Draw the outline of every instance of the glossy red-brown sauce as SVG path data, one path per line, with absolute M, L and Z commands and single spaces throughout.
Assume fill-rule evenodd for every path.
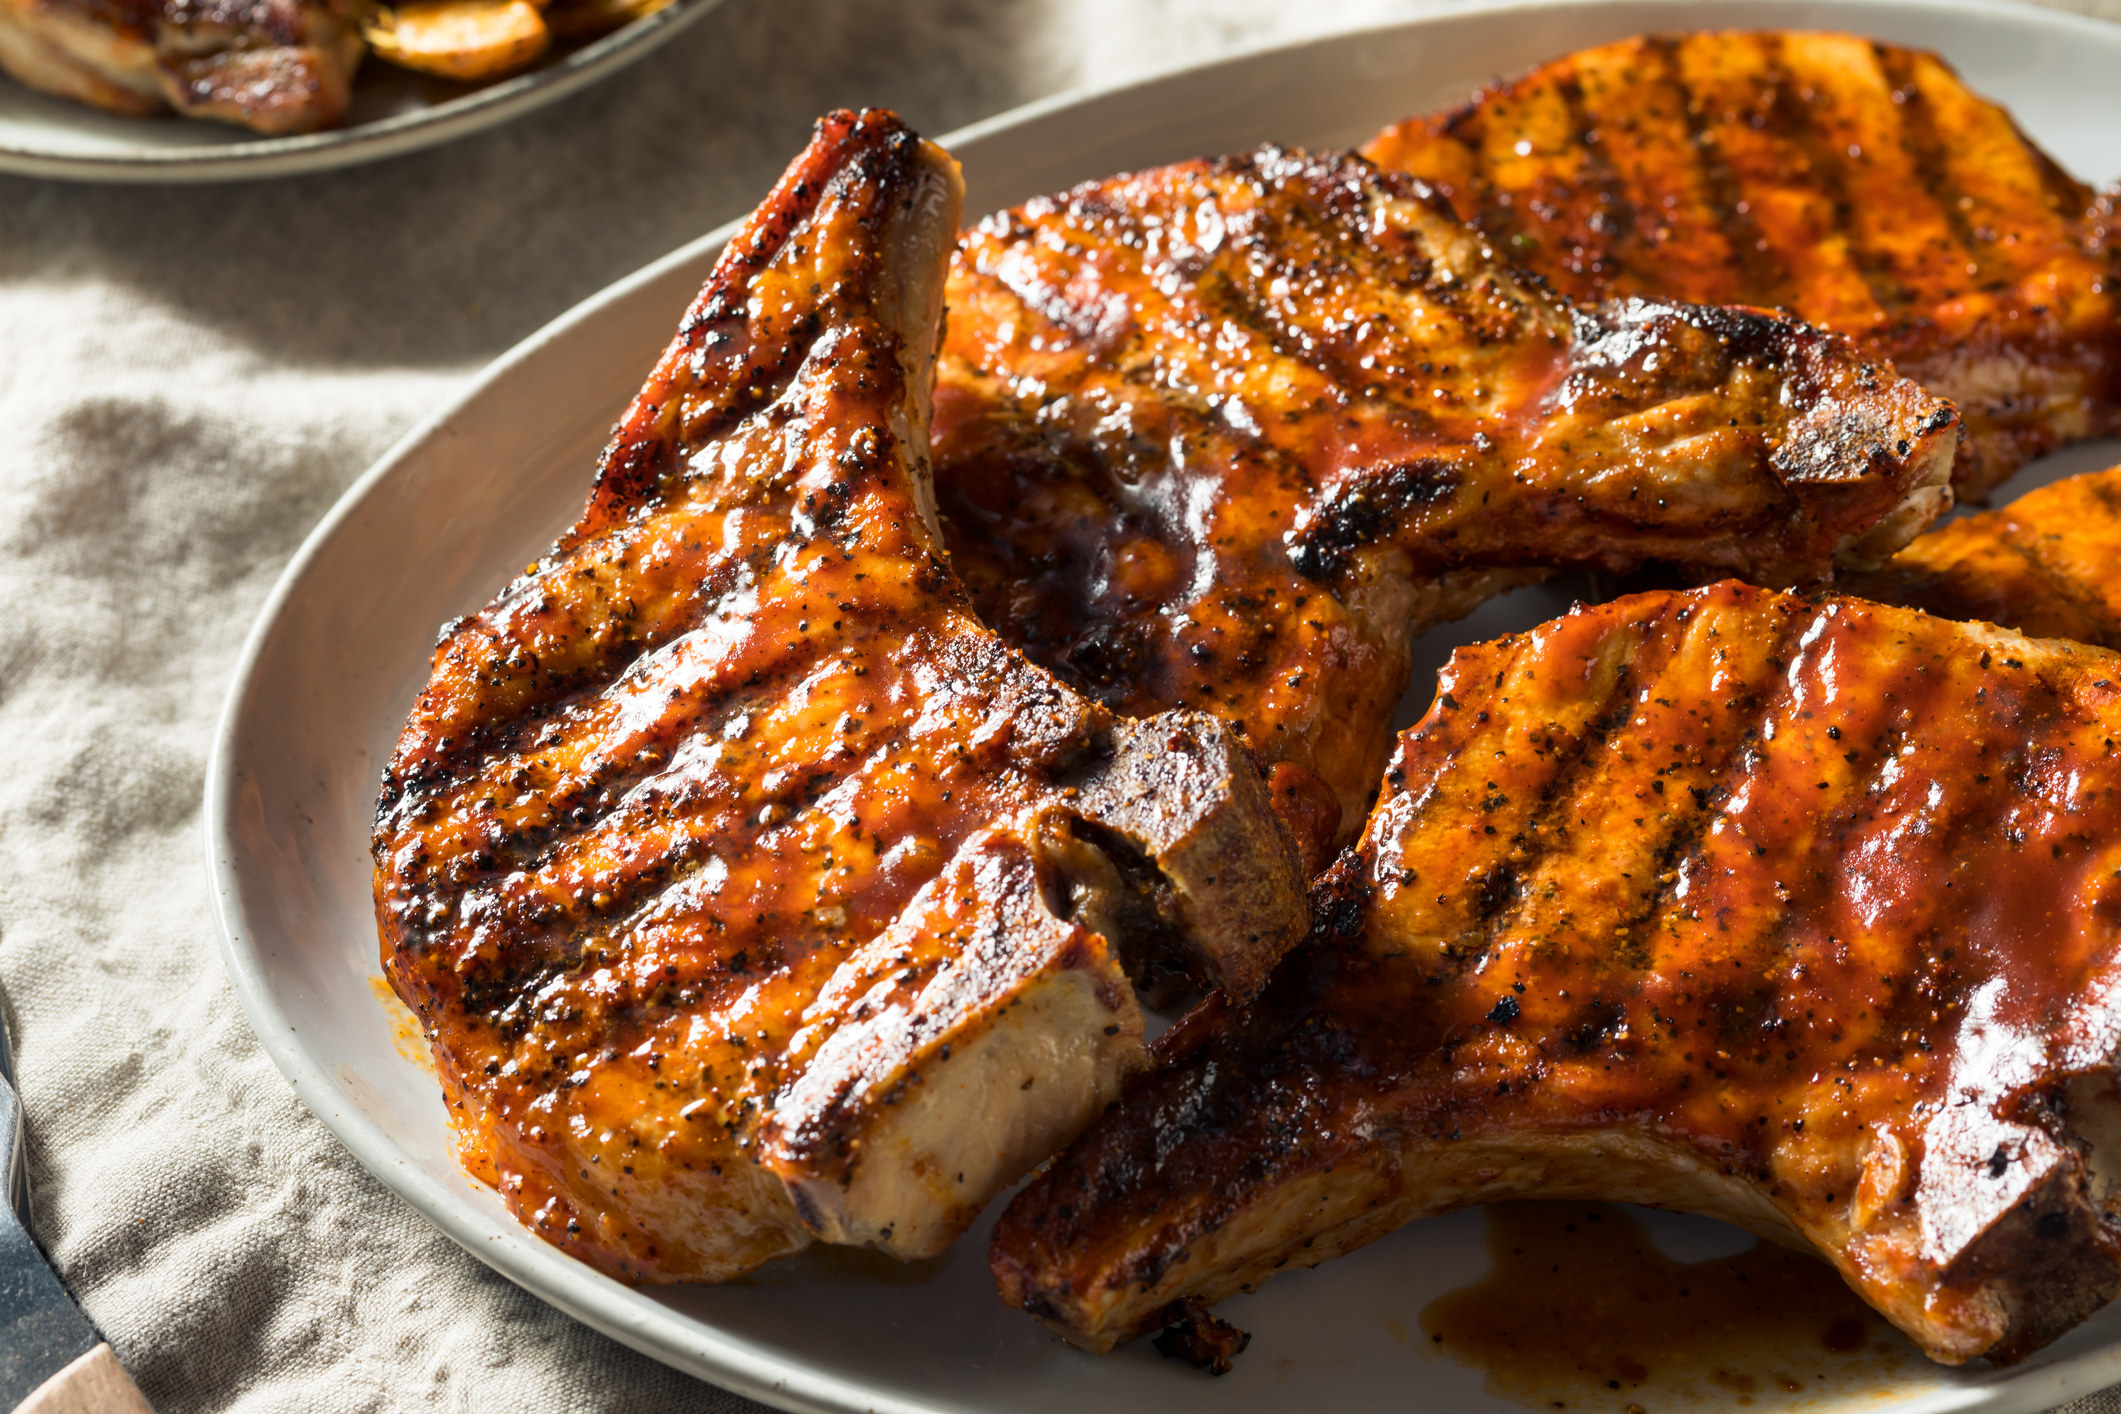
M 2121 657 L 1847 600 L 1814 600 L 1729 584 L 1584 608 L 1526 634 L 1460 651 L 1428 716 L 1405 736 L 1363 840 L 1314 895 L 1315 934 L 1257 1005 L 1138 1091 L 1019 1199 L 997 1232 L 997 1271 L 1058 1311 L 1122 1309 L 1184 1285 L 1192 1252 L 1315 1183 L 1320 1214 L 1263 1228 L 1253 1272 L 1377 1235 L 1399 1217 L 1559 1186 L 1586 1198 L 1655 1183 L 1810 1241 L 1873 1303 L 1941 1358 L 2023 1353 L 2099 1305 L 2121 1280 L 2121 1249 L 2069 1117 L 2073 1078 L 2106 1074 L 2121 1043 L 2113 1001 L 2121 971 Z M 1610 1135 L 1599 1156 L 1566 1160 L 1563 1145 Z
M 1421 1313 L 1421 1337 L 1430 1347 L 1486 1372 L 1488 1389 L 1535 1408 L 1661 1411 L 1790 1403 L 1867 1384 L 1920 1357 L 1917 1351 L 1856 1297 L 1832 1268 L 1814 1258 L 1763 1242 L 1728 1256 L 1683 1263 L 1658 1249 L 1644 1225 L 1626 1208 L 1608 1204 L 1520 1202 L 1492 1204 L 1484 1210 L 1491 1269 L 1481 1280 L 1434 1299 Z
M 988 219 L 966 235 L 953 269 L 934 423 L 937 494 L 953 559 L 985 620 L 1041 663 L 1111 707 L 1137 716 L 1174 706 L 1205 707 L 1241 725 L 1263 759 L 1304 772 L 1340 807 L 1292 821 L 1323 833 L 1313 854 L 1353 837 L 1375 789 L 1413 636 L 1502 588 L 1565 566 L 1633 570 L 1649 560 L 1785 584 L 1824 576 L 1846 537 L 1861 534 L 1908 495 L 1918 465 L 1949 450 L 1954 413 L 1842 344 L 1758 313 L 1643 305 L 1579 312 L 1525 282 L 1421 188 L 1348 157 L 1268 150 L 1116 177 Z

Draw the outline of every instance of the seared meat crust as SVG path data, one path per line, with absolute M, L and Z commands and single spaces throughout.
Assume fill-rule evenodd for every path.
M 1167 1058 L 1015 1200 L 996 1229 L 991 1260 L 1005 1299 L 1098 1348 L 1143 1332 L 1175 1298 L 1217 1300 L 1284 1267 L 1321 1263 L 1421 1216 L 1506 1197 L 1607 1198 L 1705 1212 L 1825 1256 L 1866 1299 L 1940 1361 L 2018 1360 L 2097 1308 L 2121 1286 L 2121 1242 L 2091 1150 L 2114 1118 L 2121 1043 L 2121 655 L 1839 598 L 1816 600 L 1728 584 L 1581 609 L 1529 633 L 1460 650 L 1426 719 L 1405 735 L 1361 842 L 1317 886 L 1314 931 L 1254 1004 L 1160 1042 Z
M 120 113 L 143 114 L 165 110 L 237 124 L 270 135 L 305 133 L 337 125 L 350 102 L 350 83 L 364 46 L 345 0 L 0 0 L 0 67 L 34 88 Z
M 1997 509 L 1945 523 L 1918 537 L 1876 571 L 1848 577 L 1844 587 L 1862 597 L 1919 608 L 1946 617 L 1987 621 L 2037 637 L 2061 638 L 2121 650 L 2121 480 L 2121 467 L 2062 479 Z
M 1635 300 L 1575 309 L 1512 271 L 1420 184 L 1352 157 L 1271 149 L 1101 181 L 988 219 L 966 236 L 952 270 L 934 430 L 939 498 L 953 561 L 985 619 L 1043 665 L 1115 709 L 1138 714 L 1186 704 L 1224 714 L 1276 768 L 1277 793 L 1317 857 L 1355 832 L 1382 768 L 1412 638 L 1505 587 L 1559 568 L 1633 569 L 1657 560 L 1704 579 L 1733 573 L 1781 585 L 1817 580 L 1841 559 L 1879 559 L 1942 510 L 1957 427 L 1953 410 L 1835 337 L 1758 311 L 1699 309 Z
M 927 503 L 926 399 L 961 188 L 954 163 L 882 112 L 834 115 L 729 249 L 606 450 L 587 510 L 555 547 L 473 616 L 448 626 L 385 775 L 374 834 L 375 896 L 386 975 L 426 1024 L 467 1163 L 540 1235 L 616 1276 L 649 1281 L 726 1278 L 819 1237 L 916 1257 L 940 1251 L 987 1200 L 1087 1123 L 1146 1056 L 1131 977 L 1179 973 L 1247 994 L 1304 927 L 1303 879 L 1253 763 L 1219 719 L 1187 712 L 1128 722 L 1070 692 L 982 627 L 945 562 Z
M 1972 93 L 1938 55 L 1844 34 L 1707 32 L 1636 38 L 1570 55 L 1483 91 L 1455 112 L 1399 123 L 1363 149 L 1382 166 L 1422 176 L 1511 259 L 1579 301 L 1625 296 L 1784 308 L 1857 339 L 1867 352 L 1959 406 L 1969 434 L 1953 476 L 1962 499 L 1979 500 L 2026 462 L 2063 444 L 2121 428 L 2121 307 L 2116 304 L 2116 258 L 2100 202 L 2022 135 L 2004 110 Z

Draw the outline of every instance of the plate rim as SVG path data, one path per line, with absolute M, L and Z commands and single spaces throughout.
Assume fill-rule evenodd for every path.
M 99 154 L 67 153 L 0 140 L 0 173 L 70 182 L 116 184 L 176 184 L 250 181 L 342 169 L 444 144 L 502 124 L 562 100 L 651 54 L 721 5 L 726 0 L 672 0 L 668 5 L 566 54 L 557 62 L 454 97 L 441 103 L 344 128 L 283 137 L 261 137 Z M 210 120 L 151 114 L 142 120 L 205 124 Z M 10 76 L 0 75 L 0 81 L 28 89 Z M 36 94 L 54 103 L 71 105 L 68 100 Z
M 409 429 L 351 483 L 291 555 L 245 635 L 214 725 L 204 782 L 203 853 L 216 928 L 216 950 L 253 1032 L 300 1099 L 366 1170 L 462 1249 L 533 1296 L 644 1355 L 731 1392 L 798 1414 L 923 1414 L 933 1406 L 861 1385 L 795 1358 L 775 1353 L 649 1299 L 537 1239 L 520 1226 L 461 1207 L 445 1185 L 414 1165 L 374 1119 L 346 1100 L 322 1064 L 290 1037 L 301 1034 L 270 988 L 263 961 L 241 916 L 234 823 L 240 779 L 233 770 L 244 709 L 267 640 L 307 573 L 339 530 L 407 460 L 526 362 L 609 308 L 724 246 L 746 219 L 740 217 L 679 246 L 581 300 L 488 363 L 459 394 Z M 1419 15 L 1240 46 L 1208 60 L 1177 63 L 1119 82 L 1077 86 L 974 122 L 935 139 L 952 152 L 1074 107 L 1271 55 L 1343 43 L 1368 35 L 1401 35 L 1456 18 L 1515 12 L 1606 8 L 1615 0 L 1442 0 Z M 2121 1341 L 2065 1360 L 1935 1391 L 1907 1408 L 1912 1414 L 1962 1414 L 2043 1409 L 2121 1383 Z M 2000 17 L 2014 16 L 2114 41 L 2121 24 L 2021 0 L 1854 0 L 1861 7 Z M 1717 11 L 1808 0 L 1691 0 L 1703 28 L 1715 28 Z M 694 0 L 702 14 L 721 0 Z

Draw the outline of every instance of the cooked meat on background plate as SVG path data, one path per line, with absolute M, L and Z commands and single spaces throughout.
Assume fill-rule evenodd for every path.
M 33 89 L 122 115 L 145 116 L 166 113 L 231 123 L 271 137 L 310 133 L 338 126 L 347 116 L 357 67 L 370 50 L 392 64 L 468 84 L 519 73 L 544 55 L 555 40 L 591 38 L 660 9 L 670 0 L 416 0 L 393 6 L 371 0 L 0 0 L 0 68 Z
M 185 0 L 0 0 L 0 66 L 30 87 L 117 113 L 143 115 L 167 111 L 239 124 L 272 135 L 310 132 L 338 123 L 349 105 L 351 80 L 364 48 L 352 9 L 332 0 L 215 0 L 200 6 Z

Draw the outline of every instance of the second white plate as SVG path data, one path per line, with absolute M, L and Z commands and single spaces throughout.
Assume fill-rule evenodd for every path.
M 437 1086 L 378 1004 L 367 839 L 380 766 L 425 671 L 437 624 L 476 607 L 579 512 L 599 447 L 711 264 L 719 232 L 598 295 L 498 362 L 462 401 L 404 440 L 354 487 L 299 552 L 254 629 L 229 698 L 208 780 L 207 838 L 228 968 L 257 1033 L 302 1097 L 371 1170 L 467 1249 L 544 1299 L 658 1359 L 745 1393 L 798 1410 L 1042 1414 L 1284 1410 L 1297 1400 L 1333 1409 L 1512 1410 L 1476 1370 L 1435 1353 L 1419 1332 L 1420 1310 L 1439 1294 L 1480 1278 L 1486 1264 L 1478 1213 L 1414 1225 L 1344 1261 L 1280 1278 L 1227 1310 L 1255 1339 L 1233 1375 L 1212 1381 L 1136 1346 L 1102 1359 L 1077 1353 L 996 1301 L 984 1265 L 984 1228 L 932 1268 L 908 1269 L 845 1254 L 806 1255 L 731 1286 L 634 1290 L 609 1280 L 532 1237 L 454 1163 Z M 2121 29 L 2049 11 L 1933 0 L 1787 3 L 1776 0 L 1630 0 L 1474 9 L 1255 53 L 1122 88 L 1040 104 L 944 139 L 965 165 L 972 214 L 1122 170 L 1276 140 L 1318 146 L 1359 142 L 1385 122 L 1460 100 L 1481 82 L 1579 47 L 1644 31 L 1711 26 L 1833 27 L 1938 49 L 2084 180 L 2121 176 Z M 1853 1363 L 1794 1397 L 1808 1408 L 2027 1411 L 2121 1380 L 2121 1308 L 2113 1308 L 2017 1369 L 1939 1369 L 1912 1355 Z M 1545 588 L 1497 602 L 1424 642 L 1430 667 L 1453 645 L 1535 623 L 1564 605 Z M 1569 1393 L 1571 1408 L 1670 1407 L 1648 1391 Z M 2080 450 L 2010 487 L 2121 459 L 2111 445 Z M 1713 1225 L 1671 1219 L 1660 1232 L 1680 1244 L 1717 1240 Z
M 34 92 L 0 73 L 0 172 L 81 181 L 140 183 L 185 183 L 258 179 L 335 169 L 429 147 L 487 129 L 557 101 L 644 57 L 720 4 L 722 0 L 674 0 L 667 7 L 579 48 L 569 49 L 526 73 L 474 89 L 425 77 L 367 57 L 355 79 L 352 109 L 344 126 L 330 131 L 286 137 L 264 136 L 227 125 L 170 116 L 129 118 Z

